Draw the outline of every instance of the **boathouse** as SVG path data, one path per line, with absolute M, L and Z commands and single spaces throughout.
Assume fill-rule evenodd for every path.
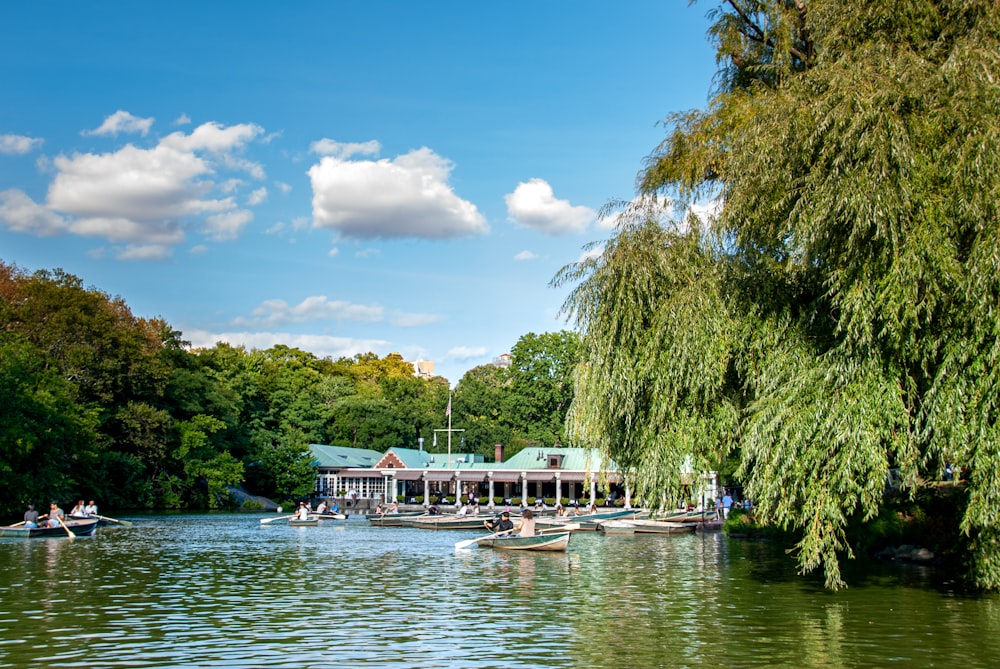
M 597 449 L 554 447 L 530 447 L 522 450 L 508 460 L 504 460 L 502 446 L 497 445 L 495 462 L 486 462 L 483 455 L 463 453 L 430 453 L 421 449 L 394 447 L 382 454 L 371 450 L 314 444 L 310 446 L 318 468 L 316 495 L 387 501 L 398 499 L 426 505 L 441 498 L 467 499 L 470 495 L 491 506 L 497 498 L 517 502 L 538 499 L 577 501 L 581 504 L 593 504 L 600 498 L 620 496 L 625 504 L 629 504 L 629 490 L 621 488 L 622 479 L 612 462 L 607 462 Z

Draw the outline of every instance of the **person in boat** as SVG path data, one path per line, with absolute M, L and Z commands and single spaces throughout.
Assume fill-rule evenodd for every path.
M 85 510 L 86 506 L 85 501 L 81 499 L 73 508 L 70 513 L 70 516 L 76 518 L 82 518 L 86 517 L 86 512 Z
M 545 509 L 545 507 L 543 499 L 539 497 L 540 498 L 536 498 L 535 507 L 535 512 L 543 512 Z
M 59 527 L 61 526 L 60 520 L 65 518 L 65 514 L 56 501 L 51 502 L 49 512 L 39 517 L 39 520 L 46 520 L 46 526 L 50 528 Z
M 328 510 L 328 513 L 335 514 L 339 513 L 340 511 L 339 505 L 334 501 L 330 506 Z
M 24 527 L 29 528 L 38 528 L 38 523 L 39 515 L 34 505 L 29 503 L 27 509 L 24 514 Z
M 98 517 L 98 507 L 94 500 L 90 500 L 85 507 L 84 512 L 87 517 Z
M 317 506 L 316 513 L 320 515 L 327 513 L 327 505 L 325 499 Z
M 399 507 L 398 503 L 394 500 L 389 506 L 388 511 L 388 513 L 393 514 L 398 514 L 399 512 Z
M 467 505 L 463 504 L 462 505 L 458 511 L 456 512 L 456 516 L 465 516 L 469 515 L 469 509 Z
M 510 515 L 508 511 L 503 511 L 499 519 L 496 518 L 484 520 L 484 526 L 493 533 L 498 535 L 505 536 L 515 529 L 513 523 L 510 519 Z M 530 513 L 530 509 L 526 512 Z
M 593 514 L 598 512 L 598 508 L 596 504 L 597 503 L 592 503 L 589 508 L 588 513 L 589 513 Z
M 309 506 L 305 502 L 301 502 L 297 510 L 295 517 L 296 520 L 309 520 L 310 511 Z
M 472 515 L 479 515 L 480 513 L 480 506 L 478 501 L 476 501 L 473 505 L 472 509 L 471 510 Z
M 561 503 L 557 503 L 556 507 L 555 508 L 555 514 L 558 518 L 559 517 L 565 516 L 565 510 Z
M 441 513 L 439 508 L 437 505 L 432 503 L 427 509 L 427 515 L 438 515 Z
M 520 523 L 513 529 L 522 537 L 530 537 L 535 535 L 535 519 L 531 510 L 527 509 L 523 514 Z
M 378 503 L 375 509 L 375 514 L 380 516 L 385 514 L 385 508 L 381 502 L 379 503 Z

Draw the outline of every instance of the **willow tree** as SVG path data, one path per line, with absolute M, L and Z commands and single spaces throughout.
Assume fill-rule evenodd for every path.
M 884 501 L 887 470 L 897 468 L 908 491 L 949 461 L 961 464 L 968 483 L 962 528 L 969 540 L 973 580 L 984 589 L 1000 588 L 1000 397 L 1000 219 L 1000 6 L 992 0 L 903 0 L 881 3 L 727 0 L 715 11 L 712 32 L 721 70 L 708 108 L 670 116 L 667 135 L 639 175 L 638 189 L 646 198 L 666 194 L 680 206 L 713 197 L 722 205 L 704 235 L 694 227 L 682 234 L 711 264 L 716 278 L 686 298 L 690 304 L 717 303 L 720 309 L 689 310 L 687 327 L 698 332 L 728 322 L 729 337 L 713 336 L 729 363 L 729 379 L 694 380 L 704 343 L 652 352 L 663 335 L 658 321 L 626 342 L 619 328 L 628 318 L 592 318 L 598 311 L 629 313 L 636 308 L 630 289 L 651 298 L 650 313 L 660 313 L 681 295 L 658 269 L 678 244 L 653 243 L 651 255 L 616 256 L 615 249 L 635 232 L 623 226 L 596 266 L 577 266 L 559 277 L 584 279 L 567 305 L 583 327 L 588 355 L 620 342 L 633 348 L 631 361 L 658 365 L 595 371 L 595 363 L 627 364 L 626 354 L 586 359 L 576 396 L 581 403 L 613 391 L 621 404 L 619 425 L 631 431 L 623 441 L 600 420 L 584 421 L 617 460 L 656 463 L 681 452 L 656 440 L 657 433 L 679 443 L 702 436 L 691 415 L 691 388 L 670 382 L 659 388 L 667 397 L 649 395 L 651 378 L 684 379 L 705 384 L 703 416 L 739 416 L 713 439 L 736 435 L 742 459 L 740 473 L 763 518 L 801 532 L 798 559 L 803 571 L 823 567 L 829 587 L 842 586 L 838 559 L 852 553 L 844 529 L 851 518 L 871 519 Z M 608 279 L 627 273 L 640 280 L 631 287 Z M 726 388 L 742 392 L 740 404 L 732 402 Z

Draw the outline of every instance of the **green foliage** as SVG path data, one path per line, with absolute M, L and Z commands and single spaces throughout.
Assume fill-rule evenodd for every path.
M 624 208 L 618 230 L 599 256 L 564 270 L 555 280 L 580 282 L 566 306 L 583 331 L 584 361 L 577 373 L 577 394 L 570 416 L 571 431 L 626 465 L 637 490 L 676 492 L 682 462 L 713 463 L 729 452 L 740 455 L 738 475 L 756 505 L 755 518 L 795 533 L 801 569 L 823 569 L 829 588 L 843 586 L 838 560 L 852 554 L 850 524 L 872 522 L 886 505 L 886 473 L 895 467 L 908 494 L 946 462 L 958 462 L 968 474 L 961 528 L 968 540 L 972 578 L 981 589 L 1000 589 L 1000 433 L 998 429 L 1000 248 L 1000 4 L 987 0 L 941 0 L 883 3 L 732 1 L 714 10 L 711 36 L 717 47 L 721 76 L 708 108 L 669 117 L 667 137 L 649 158 L 639 179 L 640 199 Z M 717 215 L 704 220 L 669 221 L 654 211 L 665 195 L 676 208 L 708 196 L 722 203 Z

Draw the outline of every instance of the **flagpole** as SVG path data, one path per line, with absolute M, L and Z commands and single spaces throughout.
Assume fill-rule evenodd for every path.
M 451 467 L 451 443 L 452 429 L 451 405 L 452 401 L 451 392 L 449 392 L 449 398 L 447 411 L 448 419 L 448 451 L 447 466 L 449 470 Z

